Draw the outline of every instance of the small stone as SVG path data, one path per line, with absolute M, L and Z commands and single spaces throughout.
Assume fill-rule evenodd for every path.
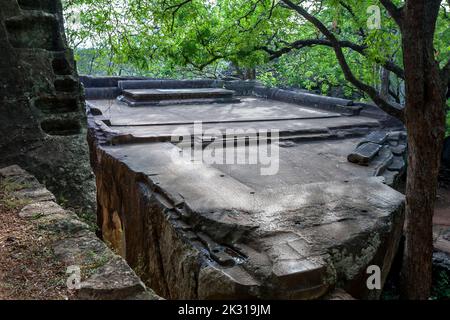
M 389 186 L 394 187 L 397 181 L 397 176 L 398 178 L 399 174 L 397 171 L 385 171 L 383 174 L 384 179 L 384 183 Z
M 388 133 L 388 140 L 393 141 L 402 141 L 406 140 L 407 136 L 406 137 L 406 132 L 402 131 L 393 131 Z
M 395 157 L 393 161 L 388 167 L 387 169 L 390 171 L 402 171 L 405 166 L 405 161 L 400 157 Z
M 230 267 L 235 265 L 235 262 L 232 257 L 225 252 L 224 253 L 223 248 L 217 247 L 218 248 L 214 248 L 210 253 L 212 258 L 218 263 L 223 266 Z
M 389 147 L 385 146 L 384 146 L 377 157 L 376 158 L 371 164 L 375 169 L 374 174 L 374 176 L 381 176 L 392 163 L 394 159 L 394 157 Z
M 30 200 L 42 202 L 47 201 L 55 201 L 55 198 L 53 194 L 45 188 L 39 188 L 37 189 L 25 189 L 14 192 L 14 196 L 18 198 L 30 199 Z
M 396 146 L 391 146 L 390 148 L 393 154 L 397 156 L 400 156 L 404 154 L 406 150 L 406 145 L 404 144 L 400 144 Z

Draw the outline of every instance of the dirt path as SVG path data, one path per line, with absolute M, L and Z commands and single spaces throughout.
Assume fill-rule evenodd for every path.
M 50 239 L 41 233 L 33 223 L 19 217 L 18 213 L 24 205 L 6 193 L 3 186 L 0 181 L 0 300 L 23 299 L 67 299 L 67 291 L 65 283 L 65 270 L 63 266 L 55 262 L 52 252 L 48 245 Z

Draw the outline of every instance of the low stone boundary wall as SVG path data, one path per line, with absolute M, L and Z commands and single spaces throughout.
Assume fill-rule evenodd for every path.
M 130 89 L 170 89 L 193 88 L 223 88 L 224 82 L 220 80 L 200 79 L 195 79 L 193 80 L 139 80 L 119 81 L 118 86 L 121 90 Z
M 80 270 L 81 278 L 79 284 L 74 283 L 75 299 L 103 300 L 122 299 L 157 300 L 162 299 L 151 290 L 147 288 L 137 275 L 128 265 L 123 258 L 111 251 L 95 234 L 90 226 L 79 219 L 77 215 L 70 211 L 64 209 L 56 203 L 54 195 L 38 182 L 36 178 L 18 166 L 15 165 L 0 169 L 0 180 L 7 180 L 10 185 L 16 186 L 12 193 L 14 197 L 26 204 L 19 213 L 20 217 L 27 219 L 37 224 L 39 229 L 53 236 L 52 249 L 56 259 L 65 264 L 70 272 Z
M 103 87 L 99 88 L 95 87 L 93 88 L 85 88 L 85 95 L 87 99 L 115 99 L 119 94 L 120 96 L 121 90 L 117 87 Z
M 156 89 L 199 88 L 223 88 L 235 91 L 237 96 L 254 96 L 287 102 L 339 113 L 347 115 L 358 115 L 365 116 L 379 120 L 383 127 L 398 127 L 400 130 L 403 126 L 400 121 L 387 114 L 375 105 L 366 103 L 355 102 L 351 100 L 333 97 L 319 95 L 313 93 L 266 87 L 262 85 L 257 81 L 231 80 L 231 81 L 208 79 L 180 80 L 166 79 L 160 79 L 136 77 L 100 77 L 82 76 L 80 79 L 84 86 L 86 99 L 114 99 L 121 94 L 122 90 L 127 89 L 148 89 L 152 88 Z
M 281 89 L 264 87 L 265 86 L 255 86 L 253 91 L 255 95 L 265 98 L 283 101 L 288 103 L 301 104 L 307 106 L 325 108 L 332 111 L 339 111 L 336 106 L 347 107 L 346 109 L 351 110 L 354 103 L 350 100 L 332 97 L 318 95 L 310 93 L 298 92 Z
M 234 90 L 236 93 L 236 95 L 247 96 L 253 95 L 253 91 L 256 84 L 257 86 L 257 82 L 249 80 L 250 81 L 238 80 L 234 80 L 230 81 L 225 81 L 224 86 L 225 89 Z

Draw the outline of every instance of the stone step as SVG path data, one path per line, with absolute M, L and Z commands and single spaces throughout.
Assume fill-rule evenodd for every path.
M 232 100 L 235 91 L 218 88 L 191 88 L 189 89 L 127 89 L 122 92 L 125 101 L 138 102 L 147 102 L 152 103 L 169 100 L 182 100 L 205 99 L 217 99 Z
M 41 11 L 31 10 L 33 11 L 24 11 L 24 14 L 10 18 L 5 21 L 10 44 L 15 48 L 26 49 L 32 49 L 37 48 L 52 51 L 60 51 L 64 49 L 63 39 L 59 31 L 58 19 L 55 15 Z

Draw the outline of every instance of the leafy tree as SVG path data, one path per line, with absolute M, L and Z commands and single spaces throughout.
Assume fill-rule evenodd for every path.
M 219 74 L 228 66 L 243 71 L 258 68 L 261 78 L 269 83 L 298 83 L 307 88 L 319 88 L 323 93 L 345 81 L 350 91 L 357 90 L 377 104 L 381 109 L 403 121 L 408 131 L 409 148 L 406 199 L 406 246 L 402 273 L 405 298 L 429 298 L 431 279 L 432 235 L 432 217 L 435 199 L 440 156 L 445 129 L 446 94 L 450 76 L 449 18 L 447 14 L 450 4 L 437 0 L 376 1 L 362 0 L 333 0 L 311 1 L 287 0 L 126 0 L 66 0 L 67 10 L 79 18 L 72 22 L 72 43 L 85 36 L 86 32 L 99 41 L 93 46 L 106 48 L 113 63 L 130 63 L 142 70 L 159 66 L 171 70 L 183 67 L 191 73 L 209 71 L 213 74 Z M 371 14 L 366 11 L 372 4 L 381 7 L 381 25 L 377 28 L 367 28 L 367 21 Z M 254 72 L 240 72 L 244 75 L 253 76 Z

